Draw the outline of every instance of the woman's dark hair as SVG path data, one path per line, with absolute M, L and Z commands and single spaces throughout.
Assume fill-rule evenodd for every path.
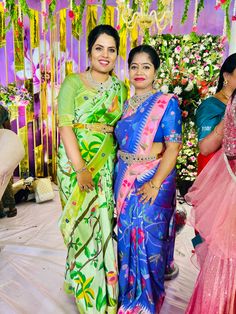
M 227 57 L 223 64 L 221 68 L 220 73 L 218 84 L 216 92 L 218 92 L 223 88 L 224 84 L 224 80 L 223 73 L 233 73 L 233 72 L 236 68 L 236 53 L 234 53 Z
M 139 45 L 131 50 L 129 54 L 128 61 L 128 65 L 129 69 L 132 62 L 135 55 L 141 53 L 145 53 L 149 55 L 150 60 L 154 66 L 154 67 L 156 71 L 159 67 L 160 65 L 160 59 L 156 51 L 152 46 L 148 45 Z
M 101 24 L 103 25 L 99 25 L 92 29 L 88 36 L 88 54 L 90 55 L 94 44 L 100 35 L 105 34 L 106 34 L 114 38 L 116 46 L 117 52 L 118 55 L 120 43 L 120 38 L 118 33 L 116 29 L 109 25 L 103 24 L 105 25 Z

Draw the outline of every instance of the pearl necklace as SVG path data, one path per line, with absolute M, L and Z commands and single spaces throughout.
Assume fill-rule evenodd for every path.
M 152 95 L 153 93 L 154 92 L 150 91 L 146 93 L 141 95 L 135 95 L 130 98 L 128 102 L 129 104 L 129 108 L 130 106 L 133 111 L 136 111 L 140 104 L 142 103 Z
M 112 77 L 109 75 L 108 79 L 104 82 L 98 82 L 92 78 L 91 70 L 89 70 L 86 72 L 86 76 L 88 83 L 89 81 L 90 86 L 97 90 L 101 95 L 104 91 L 105 91 L 109 89 L 112 83 Z

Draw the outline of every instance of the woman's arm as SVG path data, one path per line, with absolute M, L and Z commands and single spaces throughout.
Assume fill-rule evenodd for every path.
M 142 195 L 141 200 L 144 204 L 148 202 L 149 200 L 151 205 L 153 204 L 159 192 L 162 183 L 170 173 L 175 166 L 178 154 L 182 146 L 182 144 L 181 143 L 171 142 L 166 142 L 166 149 L 162 157 L 162 159 L 159 167 L 156 173 L 152 179 L 148 182 L 146 183 L 138 190 L 137 195 Z
M 200 153 L 205 156 L 209 155 L 211 153 L 215 152 L 221 147 L 223 138 L 223 134 L 224 122 L 223 119 L 215 128 L 213 131 L 204 138 L 201 140 L 200 140 L 198 145 L 200 150 Z
M 91 174 L 86 167 L 85 162 L 81 155 L 76 137 L 71 126 L 62 126 L 61 128 L 60 126 L 60 131 L 61 139 L 65 148 L 66 154 L 69 160 L 70 160 L 75 171 L 77 176 L 77 181 L 81 190 L 85 190 L 86 191 L 90 189 L 91 191 L 94 187 L 94 185 Z
M 161 162 L 159 167 L 157 171 L 152 180 L 152 182 L 156 187 L 160 188 L 160 187 L 162 183 L 170 173 L 174 167 L 175 167 L 178 154 L 181 148 L 182 144 L 174 142 L 166 142 L 166 149 L 164 153 L 163 154 Z
M 61 139 L 64 145 L 67 157 L 71 162 L 75 171 L 79 171 L 81 169 L 85 166 L 85 162 L 82 157 L 79 148 L 77 140 L 75 135 L 71 126 L 63 126 L 59 128 L 60 132 Z

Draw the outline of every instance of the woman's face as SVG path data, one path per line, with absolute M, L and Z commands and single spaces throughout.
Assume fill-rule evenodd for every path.
M 92 48 L 91 54 L 89 56 L 91 67 L 93 71 L 96 71 L 102 73 L 108 73 L 114 69 L 117 56 L 117 52 L 116 45 L 115 41 L 113 37 L 106 34 L 101 34 L 97 39 L 94 44 Z
M 138 90 L 143 92 L 144 93 L 149 91 L 152 90 L 152 87 L 155 76 L 155 69 L 153 63 L 152 63 L 148 54 L 144 52 L 136 53 L 130 65 L 129 72 L 130 83 L 134 86 L 136 91 Z
M 225 73 L 224 77 L 228 83 L 227 85 L 233 90 L 235 90 L 236 88 L 236 69 L 231 73 Z

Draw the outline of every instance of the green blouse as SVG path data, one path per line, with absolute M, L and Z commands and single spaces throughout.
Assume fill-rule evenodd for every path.
M 72 126 L 76 123 L 99 123 L 111 125 L 115 124 L 122 114 L 123 104 L 125 102 L 127 95 L 126 89 L 123 83 L 113 76 L 111 85 L 108 89 L 101 93 L 94 89 L 88 89 L 80 78 L 79 74 L 70 74 L 65 79 L 61 87 L 58 99 L 59 127 L 64 126 Z

